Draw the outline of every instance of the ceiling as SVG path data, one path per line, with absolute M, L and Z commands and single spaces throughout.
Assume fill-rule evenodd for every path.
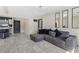
M 14 16 L 19 17 L 26 17 L 26 18 L 30 17 L 34 17 L 44 15 L 48 13 L 53 12 L 51 13 L 58 11 L 68 8 L 71 8 L 68 6 L 41 6 L 43 7 L 37 6 L 0 6 L 0 15 L 4 15 L 8 16 L 6 15 L 11 16 L 16 17 Z

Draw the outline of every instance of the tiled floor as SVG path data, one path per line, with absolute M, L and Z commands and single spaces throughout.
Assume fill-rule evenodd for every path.
M 15 35 L 10 37 L 6 39 L 0 39 L 0 52 L 5 53 L 65 53 L 66 51 L 58 47 L 54 46 L 54 45 L 49 43 L 45 41 L 41 41 L 37 43 L 36 43 L 31 40 L 30 41 L 30 37 L 26 35 L 22 34 L 15 34 Z M 77 48 L 75 52 L 79 52 Z

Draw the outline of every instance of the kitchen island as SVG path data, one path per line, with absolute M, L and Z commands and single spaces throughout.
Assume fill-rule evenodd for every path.
M 5 39 L 5 38 L 9 37 L 9 27 L 0 27 L 0 37 L 1 39 Z

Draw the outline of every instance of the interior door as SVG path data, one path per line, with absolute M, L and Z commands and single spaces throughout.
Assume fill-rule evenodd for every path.
M 14 33 L 20 33 L 20 21 L 18 20 L 14 20 Z

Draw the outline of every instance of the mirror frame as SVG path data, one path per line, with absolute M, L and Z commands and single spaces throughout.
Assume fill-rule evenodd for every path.
M 62 28 L 68 28 L 68 16 L 69 12 L 68 14 L 69 10 L 67 9 L 65 10 L 63 10 L 62 13 Z M 67 27 L 63 27 L 63 13 L 66 12 L 67 12 Z
M 73 24 L 73 19 L 74 21 L 73 16 L 73 9 L 79 8 L 79 6 L 77 7 L 72 8 L 72 28 L 75 29 L 79 29 L 79 27 L 74 27 Z
M 56 12 L 55 15 L 55 28 L 59 28 L 60 28 L 60 17 L 60 12 Z M 57 27 L 56 26 L 56 19 L 57 21 L 56 15 L 59 14 L 59 19 L 58 24 L 59 26 Z
M 38 31 L 40 28 L 43 29 L 43 19 L 38 19 Z M 41 23 L 40 24 L 40 22 L 41 22 Z

